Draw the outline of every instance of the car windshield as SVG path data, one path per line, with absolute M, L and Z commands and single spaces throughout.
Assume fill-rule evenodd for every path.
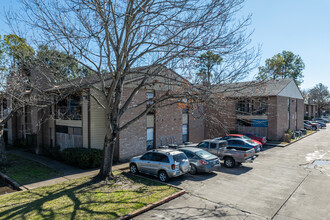
M 214 155 L 204 150 L 199 150 L 201 151 L 196 151 L 195 154 L 202 158 L 207 159 L 205 158 L 210 158 L 214 157 Z
M 185 154 L 184 153 L 181 153 L 173 155 L 173 160 L 176 162 L 182 162 L 183 160 L 187 160 L 187 158 Z

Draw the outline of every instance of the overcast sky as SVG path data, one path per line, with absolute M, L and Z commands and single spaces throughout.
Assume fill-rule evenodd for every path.
M 320 82 L 330 87 L 330 76 L 329 72 L 330 56 L 330 0 L 325 0 L 246 0 L 242 15 L 253 14 L 251 27 L 254 31 L 251 42 L 255 45 L 261 44 L 262 48 L 262 53 L 260 65 L 264 65 L 264 61 L 272 56 L 285 50 L 289 50 L 296 54 L 300 55 L 305 63 L 306 67 L 304 71 L 304 81 L 302 85 L 302 89 L 311 88 Z M 0 35 L 11 33 L 4 21 L 4 10 L 12 9 L 15 10 L 19 8 L 17 0 L 0 0 L 1 17 L 0 24 Z M 256 69 L 252 75 L 256 74 Z

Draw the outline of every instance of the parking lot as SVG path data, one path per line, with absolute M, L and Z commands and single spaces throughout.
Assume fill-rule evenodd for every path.
M 323 161 L 312 164 L 316 160 L 330 160 L 330 129 L 327 128 L 286 147 L 268 147 L 260 153 L 253 163 L 246 163 L 239 167 L 231 169 L 222 166 L 219 171 L 208 174 L 186 175 L 170 180 L 170 184 L 180 186 L 186 190 L 186 194 L 137 217 L 136 219 L 257 219 L 330 219 L 330 165 Z

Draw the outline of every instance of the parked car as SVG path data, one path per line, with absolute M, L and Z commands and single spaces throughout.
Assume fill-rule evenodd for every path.
M 260 147 L 262 147 L 262 143 L 256 140 L 254 140 L 244 135 L 240 134 L 229 134 L 221 138 L 215 138 L 215 140 L 227 140 L 233 138 L 239 138 L 245 140 L 249 140 L 254 142 L 260 145 Z
M 312 125 L 304 123 L 304 129 L 308 130 L 312 130 L 313 129 Z
M 255 157 L 255 153 L 254 149 L 250 149 L 242 148 L 238 147 L 228 146 L 228 142 L 224 140 L 205 140 L 201 142 L 200 142 L 196 147 L 207 151 L 219 157 L 219 159 L 224 161 L 224 165 L 227 167 L 232 168 L 239 164 L 247 162 L 253 162 L 253 161 Z
M 312 126 L 312 130 L 317 130 L 321 128 L 320 124 L 311 122 L 312 121 L 304 120 L 304 123 L 308 124 Z
M 179 150 L 185 153 L 189 160 L 190 164 L 190 172 L 191 174 L 195 174 L 199 172 L 210 172 L 218 170 L 220 167 L 220 161 L 218 157 L 204 150 L 199 148 L 189 147 L 183 147 L 185 148 L 180 148 Z
M 156 149 L 147 152 L 141 156 L 133 157 L 130 161 L 130 172 L 135 174 L 140 172 L 158 177 L 160 181 L 165 182 L 174 177 L 180 176 L 190 171 L 190 166 L 189 161 L 187 157 L 183 152 L 173 149 Z
M 314 121 L 319 121 L 323 123 L 329 123 L 329 121 L 325 119 L 321 118 L 315 118 Z
M 244 133 L 242 134 L 252 139 L 253 140 L 259 141 L 262 145 L 264 145 L 268 142 L 267 141 L 266 137 L 263 136 L 263 137 L 250 133 Z
M 322 128 L 326 127 L 326 123 L 324 123 L 320 121 L 312 121 L 312 123 L 318 123 L 321 127 Z
M 234 138 L 227 140 L 229 148 L 230 147 L 236 147 L 248 149 L 254 149 L 255 151 L 255 153 L 260 152 L 261 149 L 261 145 L 254 142 L 250 140 Z

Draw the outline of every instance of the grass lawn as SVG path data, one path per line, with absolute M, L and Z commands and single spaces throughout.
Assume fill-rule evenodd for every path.
M 61 172 L 59 172 L 41 164 L 37 162 L 26 159 L 15 155 L 9 154 L 7 154 L 9 165 L 5 168 L 1 168 L 0 171 L 10 177 L 16 181 L 20 184 L 23 185 L 40 181 L 48 179 L 62 175 L 61 174 Z
M 91 177 L 86 177 L 68 181 L 54 185 L 6 195 L 0 197 L 0 219 L 115 219 L 119 217 L 130 213 L 135 210 L 173 194 L 180 190 L 151 180 L 120 173 L 116 173 L 117 182 L 110 184 L 104 184 L 104 181 L 99 181 L 95 180 Z

